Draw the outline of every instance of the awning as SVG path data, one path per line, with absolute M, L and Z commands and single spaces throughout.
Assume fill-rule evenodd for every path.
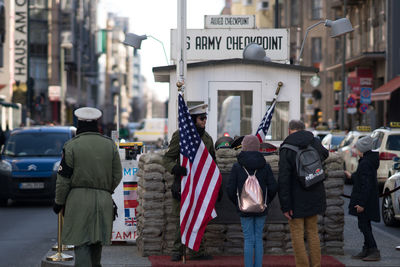
M 398 77 L 394 78 L 385 84 L 373 91 L 371 95 L 371 100 L 373 101 L 377 101 L 390 100 L 391 96 L 391 93 L 400 88 L 400 76 L 396 76 Z

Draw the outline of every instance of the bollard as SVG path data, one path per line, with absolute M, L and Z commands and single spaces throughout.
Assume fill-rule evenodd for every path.
M 74 246 L 72 245 L 64 245 L 63 243 L 61 250 L 62 251 L 70 251 L 74 250 Z M 56 243 L 52 248 L 53 251 L 58 251 L 58 243 Z M 61 221 L 62 228 L 64 223 L 64 218 L 65 217 L 61 216 L 62 222 Z M 61 233 L 62 235 L 62 230 Z
M 47 256 L 46 259 L 49 261 L 59 262 L 60 261 L 72 261 L 74 257 L 70 255 L 62 253 L 62 245 L 57 247 L 58 248 L 57 253 L 51 256 Z M 59 212 L 58 215 L 58 244 L 61 244 L 62 222 L 63 220 L 62 216 L 62 212 Z

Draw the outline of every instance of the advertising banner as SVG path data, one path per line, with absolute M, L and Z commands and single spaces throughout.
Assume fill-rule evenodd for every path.
M 132 241 L 136 240 L 137 234 L 137 226 L 136 209 L 138 205 L 137 198 L 137 185 L 138 179 L 136 174 L 138 170 L 138 160 L 129 160 L 121 159 L 121 161 L 123 172 L 123 176 L 122 180 L 118 186 L 115 190 L 113 195 L 113 199 L 118 208 L 118 216 L 115 220 L 113 224 L 112 241 Z

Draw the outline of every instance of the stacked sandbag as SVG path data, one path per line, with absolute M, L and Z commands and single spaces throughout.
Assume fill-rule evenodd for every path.
M 163 242 L 162 246 L 163 254 L 170 255 L 172 251 L 176 230 L 177 232 L 177 225 L 179 222 L 179 217 L 172 215 L 173 197 L 172 198 L 171 187 L 173 182 L 175 178 L 173 175 L 166 171 L 164 174 L 165 191 L 164 206 L 165 225 L 163 235 Z
M 223 224 L 209 223 L 206 228 L 205 233 L 203 237 L 203 242 L 205 242 L 205 246 L 208 253 L 212 255 L 220 255 L 224 254 L 224 247 L 226 240 L 226 236 L 227 230 L 228 228 L 226 224 Z
M 263 241 L 264 251 L 265 254 L 284 254 L 288 246 L 289 250 L 291 248 L 290 237 L 290 233 L 288 239 L 288 230 L 283 223 L 271 224 L 266 223 L 264 227 Z M 268 216 L 267 219 L 268 222 Z
M 149 153 L 141 155 L 139 162 L 138 181 L 138 205 L 137 209 L 138 227 L 137 229 L 138 235 L 136 242 L 139 252 L 142 256 L 157 255 L 162 253 L 162 244 L 163 230 L 165 225 L 164 212 L 164 208 L 165 188 L 163 180 L 164 173 L 164 169 L 162 165 L 162 156 L 158 153 Z
M 341 197 L 343 192 L 344 180 L 345 177 L 343 169 L 343 161 L 340 156 L 335 153 L 331 153 L 324 163 L 324 168 L 326 176 L 324 183 L 326 191 L 327 207 L 323 220 L 324 230 L 324 243 L 323 252 L 330 255 L 335 254 L 341 255 L 344 253 L 343 248 L 344 244 L 343 243 L 344 217 L 343 205 L 344 201 Z
M 224 254 L 227 255 L 239 255 L 243 254 L 243 248 L 244 242 L 243 235 L 240 222 L 237 224 L 227 224 L 226 237 L 224 244 Z
M 236 157 L 240 152 L 242 150 L 228 149 L 220 149 L 216 151 L 217 164 L 219 169 L 221 173 L 230 173 L 233 164 L 237 162 L 237 158 Z

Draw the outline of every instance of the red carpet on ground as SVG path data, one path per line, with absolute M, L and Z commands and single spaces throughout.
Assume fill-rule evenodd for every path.
M 151 261 L 153 267 L 173 267 L 177 266 L 194 267 L 221 267 L 225 266 L 230 267 L 239 267 L 244 266 L 243 256 L 214 256 L 213 260 L 201 261 L 195 261 L 187 260 L 185 264 L 181 262 L 174 262 L 170 261 L 170 256 L 149 256 L 149 260 Z M 293 255 L 264 255 L 263 260 L 263 267 L 295 267 L 295 261 Z M 345 265 L 340 262 L 332 256 L 322 255 L 322 267 L 345 267 Z

